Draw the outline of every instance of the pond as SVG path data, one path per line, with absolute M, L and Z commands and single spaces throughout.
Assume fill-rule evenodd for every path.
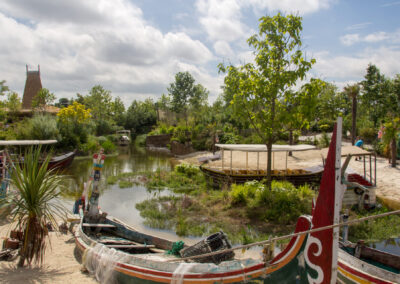
M 175 241 L 180 240 L 191 243 L 200 238 L 183 238 L 176 235 L 174 231 L 170 230 L 166 230 L 154 229 L 147 226 L 143 225 L 143 219 L 135 206 L 138 203 L 151 198 L 162 195 L 168 195 L 173 194 L 167 190 L 149 192 L 144 185 L 134 185 L 128 188 L 120 188 L 117 183 L 116 185 L 107 184 L 107 177 L 129 172 L 133 172 L 137 173 L 149 171 L 164 170 L 171 170 L 173 166 L 169 155 L 132 146 L 119 148 L 119 154 L 114 156 L 106 156 L 105 162 L 101 175 L 100 188 L 101 194 L 99 200 L 99 205 L 102 211 L 106 212 L 110 215 L 117 218 L 135 228 L 143 232 L 162 237 Z M 93 163 L 91 158 L 82 158 L 78 157 L 74 161 L 70 168 L 65 172 L 72 177 L 68 184 L 68 191 L 63 196 L 63 200 L 66 205 L 71 211 L 74 202 L 79 196 L 83 189 L 83 184 L 88 181 L 92 170 Z

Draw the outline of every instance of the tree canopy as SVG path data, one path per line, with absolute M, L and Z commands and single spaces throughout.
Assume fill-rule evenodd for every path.
M 230 65 L 226 67 L 221 64 L 219 66 L 220 71 L 228 73 L 224 81 L 225 85 L 224 90 L 232 95 L 231 102 L 234 106 L 235 113 L 244 119 L 248 120 L 259 136 L 267 146 L 268 152 L 268 161 L 267 168 L 268 176 L 267 181 L 270 185 L 271 175 L 271 155 L 272 145 L 285 123 L 281 119 L 283 114 L 288 113 L 287 104 L 305 94 L 288 92 L 300 79 L 304 79 L 307 71 L 311 69 L 314 59 L 306 60 L 301 49 L 301 39 L 300 34 L 302 30 L 301 17 L 292 15 L 283 16 L 279 13 L 272 17 L 267 16 L 260 19 L 259 32 L 248 39 L 249 46 L 254 48 L 255 62 L 239 66 Z

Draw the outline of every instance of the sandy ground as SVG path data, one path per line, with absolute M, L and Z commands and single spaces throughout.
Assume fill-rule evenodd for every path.
M 17 265 L 18 258 L 12 262 L 0 261 L 0 283 L 26 284 L 49 283 L 68 283 L 75 284 L 98 283 L 95 278 L 85 273 L 81 273 L 81 265 L 77 260 L 74 254 L 75 242 L 71 233 L 65 235 L 52 232 L 50 234 L 51 247 L 48 246 L 45 257 L 44 263 L 42 267 L 38 267 L 34 265 L 31 267 L 18 268 Z M 0 220 L 0 246 L 2 245 L 3 237 L 7 236 L 9 233 L 10 226 L 7 220 Z
M 386 158 L 377 157 L 376 164 L 376 180 L 377 188 L 376 193 L 378 197 L 392 209 L 400 209 L 400 165 L 393 169 L 389 164 Z M 299 152 L 293 152 L 293 156 L 288 156 L 287 163 L 287 167 L 291 169 L 298 169 L 321 165 L 323 153 L 326 153 L 326 148 L 321 150 L 314 150 Z M 260 153 L 258 158 L 256 153 L 249 153 L 234 151 L 232 154 L 232 168 L 240 168 L 245 169 L 247 164 L 247 169 L 257 169 L 257 163 L 259 169 L 266 169 L 267 161 L 266 153 Z M 286 152 L 275 152 L 273 159 L 273 169 L 285 169 L 286 165 Z M 348 167 L 352 170 L 359 173 L 360 175 L 364 175 L 364 161 L 356 161 L 353 157 Z M 188 157 L 180 159 L 181 162 L 189 163 L 199 165 L 198 158 L 212 155 L 212 153 L 206 153 L 202 152 L 197 155 L 192 155 Z M 224 156 L 224 168 L 230 168 L 230 163 L 231 155 L 230 151 L 225 151 Z M 209 163 L 210 166 L 220 168 L 222 167 L 222 159 Z M 368 177 L 370 172 L 369 167 L 369 159 L 367 155 L 366 162 L 366 170 Z M 372 158 L 372 176 L 374 176 L 374 158 Z M 343 143 L 343 153 L 349 145 L 348 143 Z

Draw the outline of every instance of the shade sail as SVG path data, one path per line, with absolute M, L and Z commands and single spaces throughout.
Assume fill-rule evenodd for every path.
M 264 144 L 214 144 L 221 149 L 228 150 L 236 151 L 255 152 L 267 152 L 267 146 Z M 312 145 L 302 144 L 298 144 L 300 145 L 273 145 L 272 148 L 272 152 L 296 151 L 303 151 L 312 150 L 316 149 L 316 147 Z

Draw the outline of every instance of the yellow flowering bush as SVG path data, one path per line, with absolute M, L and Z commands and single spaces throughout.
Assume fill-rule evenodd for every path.
M 77 102 L 74 102 L 73 104 L 67 107 L 60 110 L 57 115 L 60 121 L 64 123 L 71 122 L 76 122 L 80 124 L 86 123 L 91 117 L 91 111 L 90 109 L 86 109 L 85 106 Z

